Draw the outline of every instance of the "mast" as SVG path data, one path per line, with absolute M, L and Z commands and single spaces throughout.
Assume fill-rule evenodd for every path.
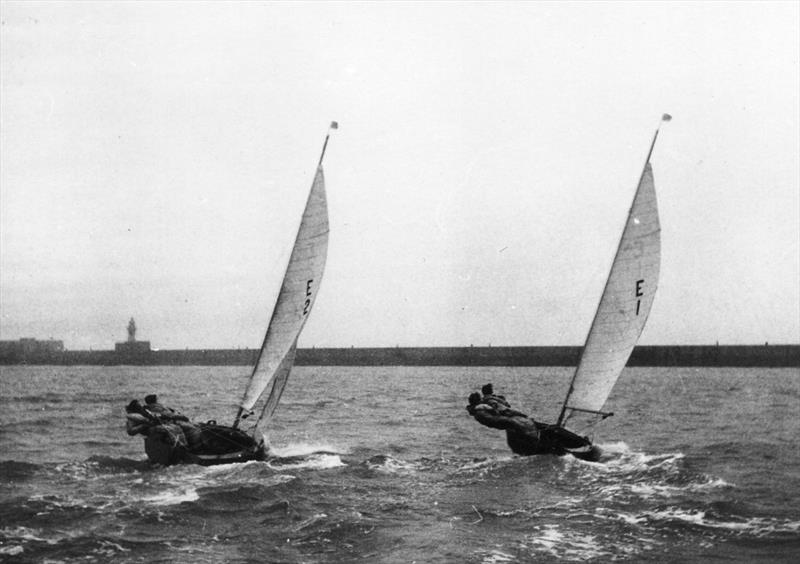
M 327 146 L 330 136 L 330 131 L 338 129 L 338 122 L 332 121 L 326 134 L 325 140 L 322 149 L 318 164 L 318 168 L 321 167 Z
M 648 168 L 649 163 L 660 128 L 662 122 L 666 122 L 671 120 L 671 115 L 664 113 L 656 129 L 652 139 L 632 203 L 626 219 L 626 226 L 630 218 L 641 185 Z M 569 400 L 574 390 L 575 382 L 581 366 L 580 360 L 572 376 L 567 394 L 563 403 L 556 425 L 560 427 L 563 424 Z M 611 271 L 608 277 L 602 294 L 591 326 L 586 338 L 582 352 L 582 357 L 586 353 L 587 347 L 597 320 L 601 310 L 600 306 L 606 294 L 611 278 Z M 623 242 L 625 235 L 625 227 L 619 241 L 614 261 L 612 263 L 612 270 L 622 247 Z M 577 411 L 586 411 L 601 414 L 605 418 L 612 414 L 581 409 Z
M 272 323 L 275 320 L 276 310 L 280 308 L 281 300 L 281 294 L 273 312 L 273 318 L 271 319 L 263 340 L 259 355 L 253 367 L 249 381 L 248 388 L 245 392 L 245 397 L 242 401 L 243 403 L 247 401 L 248 393 L 250 393 L 249 388 L 258 371 L 270 337 L 270 331 Z M 326 134 L 319 160 L 315 177 L 315 183 L 321 172 L 322 163 L 329 139 L 331 130 L 338 129 L 338 123 L 334 120 L 330 125 Z M 298 243 L 298 239 L 303 231 L 304 220 L 301 220 L 301 224 L 298 228 L 298 233 L 295 239 L 295 247 L 290 258 L 290 263 L 287 267 L 287 272 L 284 276 L 284 286 L 286 283 L 286 278 L 289 274 L 296 249 Z M 237 428 L 245 409 L 245 405 L 240 405 L 238 410 L 232 428 Z M 302 328 L 302 322 L 301 322 L 294 337 L 294 341 L 296 344 L 297 336 Z M 304 217 L 307 212 L 309 204 L 311 200 L 311 193 L 309 193 L 309 199 L 306 203 L 306 209 L 304 212 Z M 255 403 L 257 398 L 251 398 L 250 404 Z M 327 217 L 325 220 L 325 228 L 327 233 Z M 307 314 L 308 310 L 304 310 L 303 317 Z M 249 405 L 247 411 L 253 406 Z M 310 292 L 310 287 L 305 291 Z M 311 296 L 308 292 L 306 296 Z M 306 305 L 310 304 L 309 300 Z M 312 185 L 312 193 L 314 186 Z M 323 260 L 323 268 L 324 266 L 324 258 Z M 283 293 L 283 285 L 281 291 Z

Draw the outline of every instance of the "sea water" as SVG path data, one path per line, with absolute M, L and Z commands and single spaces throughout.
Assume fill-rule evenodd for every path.
M 594 440 L 608 453 L 603 463 L 583 462 L 570 457 L 516 457 L 509 452 L 502 432 L 480 426 L 464 410 L 468 393 L 489 381 L 517 408 L 548 422 L 556 417 L 571 374 L 570 368 L 349 367 L 296 367 L 269 433 L 274 457 L 268 461 L 208 467 L 186 465 L 164 468 L 147 463 L 141 438 L 125 435 L 124 405 L 151 392 L 195 420 L 230 423 L 250 370 L 246 367 L 3 367 L 0 373 L 0 559 L 6 562 L 424 562 L 489 563 L 570 561 L 691 562 L 800 562 L 800 373 L 799 369 L 626 368 L 606 407 L 617 414 L 594 429 Z

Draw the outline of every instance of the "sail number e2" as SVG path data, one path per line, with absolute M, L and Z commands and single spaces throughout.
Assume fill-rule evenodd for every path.
M 635 288 L 635 296 L 637 297 L 636 310 L 637 317 L 639 314 L 641 302 L 640 298 L 643 296 L 643 291 L 642 286 L 645 280 L 641 279 L 636 281 Z
M 311 297 L 312 293 L 311 288 L 313 280 L 312 278 L 307 281 L 306 292 L 306 299 L 304 303 L 303 315 L 306 315 L 308 313 L 311 303 Z M 638 312 L 638 307 L 637 310 Z

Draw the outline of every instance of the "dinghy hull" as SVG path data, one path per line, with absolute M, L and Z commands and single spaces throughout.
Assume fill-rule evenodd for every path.
M 522 456 L 549 455 L 563 456 L 568 454 L 580 459 L 594 462 L 599 461 L 602 453 L 601 449 L 592 443 L 586 437 L 582 437 L 562 427 L 551 425 L 537 424 L 538 430 L 538 436 L 534 437 L 529 434 L 511 430 L 506 430 L 508 447 L 515 453 Z
M 246 462 L 266 459 L 266 452 L 263 446 L 241 430 L 212 423 L 207 423 L 188 428 L 169 424 L 153 426 L 145 440 L 145 452 L 151 462 L 166 466 L 183 463 L 197 464 L 205 466 Z

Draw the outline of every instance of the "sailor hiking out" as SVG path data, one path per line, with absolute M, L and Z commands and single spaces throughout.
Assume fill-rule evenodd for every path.
M 550 425 L 536 421 L 524 413 L 512 408 L 504 396 L 494 394 L 492 383 L 482 386 L 482 393 L 474 392 L 469 395 L 466 411 L 484 426 L 505 431 L 508 446 L 516 454 L 525 456 L 550 454 L 559 456 L 569 454 L 588 460 L 596 460 L 599 456 L 599 450 L 592 446 L 590 441 L 556 425 Z
M 217 425 L 215 420 L 204 423 L 195 423 L 178 411 L 160 404 L 155 394 L 146 396 L 144 406 L 137 400 L 132 400 L 126 407 L 126 430 L 129 436 L 140 434 L 145 437 L 145 450 L 152 461 L 165 465 L 186 462 L 205 464 L 236 461 L 246 456 L 255 460 L 263 458 L 262 450 L 252 437 L 240 431 Z

